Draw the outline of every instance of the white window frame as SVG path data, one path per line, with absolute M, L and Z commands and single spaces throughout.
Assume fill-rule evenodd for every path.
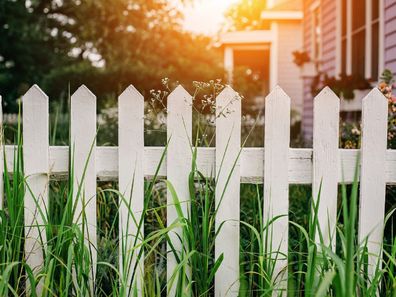
M 317 0 L 311 4 L 309 10 L 310 8 L 311 18 L 311 57 L 313 60 L 313 62 L 317 62 L 321 61 L 322 57 L 323 37 L 323 30 L 322 32 L 321 30 L 320 36 L 318 52 L 316 52 L 316 39 L 317 35 L 315 31 L 316 26 L 319 25 L 322 31 L 322 17 L 321 2 L 320 0 Z M 315 21 L 314 15 L 316 12 L 320 15 L 318 16 L 319 20 L 317 25 Z
M 372 14 L 371 0 L 363 0 L 366 1 L 365 29 L 365 57 L 366 55 L 365 64 L 365 79 L 371 79 L 372 59 L 371 55 L 372 49 L 372 22 L 371 18 Z M 336 72 L 337 76 L 341 73 L 342 65 L 342 0 L 336 0 Z M 346 47 L 346 75 L 352 75 L 352 0 L 347 0 L 346 40 L 347 38 Z M 384 69 L 384 0 L 379 0 L 379 46 L 378 73 L 381 74 Z

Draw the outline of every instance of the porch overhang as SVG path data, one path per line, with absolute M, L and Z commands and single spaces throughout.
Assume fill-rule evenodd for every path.
M 242 31 L 230 32 L 223 34 L 220 38 L 220 43 L 222 46 L 243 45 L 260 45 L 268 43 L 272 43 L 275 40 L 276 36 L 273 30 L 257 30 L 253 31 Z
M 271 90 L 277 85 L 277 75 L 278 69 L 277 65 L 278 59 L 278 28 L 277 24 L 272 24 L 270 30 L 239 31 L 235 32 L 230 32 L 223 34 L 220 38 L 220 44 L 224 50 L 224 66 L 228 73 L 228 82 L 231 86 L 234 66 L 234 51 L 239 50 L 270 50 L 270 63 L 269 67 L 270 71 L 269 84 Z

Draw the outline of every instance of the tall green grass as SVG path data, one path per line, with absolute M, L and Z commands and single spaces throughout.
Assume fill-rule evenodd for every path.
M 24 247 L 24 210 L 23 205 L 25 190 L 22 157 L 22 140 L 20 124 L 18 126 L 15 140 L 17 144 L 14 153 L 14 166 L 12 169 L 12 180 L 8 174 L 4 174 L 4 197 L 3 197 L 4 208 L 0 210 L 0 215 L 1 219 L 0 226 L 0 256 L 1 260 L 0 267 L 0 296 L 6 296 L 10 294 L 16 295 L 21 294 L 25 291 L 26 286 L 25 271 L 32 277 L 32 273 L 30 269 L 23 260 Z M 7 164 L 4 160 L 4 171 L 8 172 Z
M 179 197 L 172 185 L 171 181 L 167 181 L 168 188 L 173 198 L 174 206 L 177 212 L 179 222 L 181 226 L 181 235 L 179 239 L 183 248 L 182 252 L 175 250 L 172 242 L 168 242 L 180 268 L 175 271 L 175 278 L 177 296 L 186 296 L 190 294 L 193 296 L 213 296 L 214 290 L 213 284 L 215 275 L 223 260 L 223 255 L 216 259 L 214 253 L 214 246 L 216 237 L 220 229 L 216 230 L 215 221 L 216 213 L 218 208 L 215 204 L 215 184 L 214 180 L 206 177 L 197 169 L 196 159 L 197 155 L 197 149 L 193 149 L 192 168 L 188 180 L 190 197 L 187 197 L 190 206 L 187 214 L 183 213 L 181 206 L 182 201 L 187 200 L 183 197 Z
M 336 233 L 332 239 L 333 244 L 326 244 L 322 237 L 318 217 L 318 209 L 320 202 L 320 194 L 316 197 L 307 197 L 308 205 L 311 205 L 311 212 L 307 211 L 307 203 L 300 200 L 297 206 L 295 202 L 291 203 L 292 211 L 304 211 L 304 214 L 298 213 L 298 221 L 290 221 L 289 268 L 288 289 L 287 296 L 396 296 L 395 267 L 396 262 L 395 258 L 396 252 L 395 238 L 392 232 L 390 243 L 383 250 L 385 256 L 377 255 L 378 259 L 373 275 L 369 277 L 368 257 L 372 256 L 367 249 L 367 239 L 359 241 L 357 231 L 358 205 L 358 171 L 356 171 L 355 180 L 352 185 L 341 184 L 340 205 Z M 267 296 L 282 295 L 277 289 L 277 283 L 273 281 L 274 277 L 271 270 L 273 257 L 273 251 L 269 251 L 264 248 L 269 241 L 268 234 L 271 222 L 263 222 L 261 205 L 263 205 L 262 196 L 262 188 L 258 186 L 249 186 L 249 195 L 245 196 L 248 207 L 241 208 L 248 212 L 243 216 L 248 222 L 241 222 L 242 229 L 241 248 L 241 283 L 240 296 Z M 300 194 L 301 188 L 294 187 L 290 197 L 291 201 L 295 198 L 293 194 Z M 393 208 L 385 217 L 385 224 L 389 222 L 394 213 Z M 302 194 L 309 195 L 309 189 L 305 189 Z M 337 242 L 337 248 L 333 248 L 335 239 Z M 296 218 L 292 213 L 291 217 Z
M 129 196 L 118 192 L 116 183 L 108 183 L 98 190 L 99 235 L 97 273 L 96 282 L 92 282 L 92 247 L 85 240 L 84 228 L 73 220 L 76 216 L 76 198 L 84 200 L 82 186 L 76 187 L 74 181 L 73 148 L 70 148 L 69 165 L 69 175 L 66 181 L 50 183 L 50 202 L 48 208 L 38 210 L 45 224 L 47 244 L 43 244 L 44 262 L 40 271 L 33 271 L 24 260 L 24 222 L 23 201 L 25 192 L 30 190 L 23 172 L 23 161 L 21 128 L 19 123 L 15 138 L 14 167 L 11 171 L 4 162 L 4 172 L 12 171 L 12 175 L 4 174 L 4 209 L 0 211 L 0 296 L 23 296 L 28 288 L 35 297 L 35 288 L 40 287 L 39 296 L 137 296 L 140 289 L 144 297 L 165 297 L 170 286 L 176 286 L 176 296 L 210 297 L 214 295 L 214 278 L 219 268 L 226 259 L 214 256 L 214 244 L 220 228 L 216 229 L 215 222 L 218 207 L 215 203 L 216 180 L 204 176 L 197 168 L 197 147 L 192 150 L 193 155 L 189 180 L 190 197 L 179 197 L 172 185 L 172 181 L 161 181 L 158 176 L 160 164 L 154 177 L 145 183 L 144 206 L 141 218 L 137 220 L 131 208 Z M 242 218 L 241 223 L 241 253 L 240 282 L 240 296 L 279 296 L 277 276 L 273 274 L 276 262 L 287 256 L 289 260 L 288 296 L 396 296 L 396 244 L 392 226 L 387 225 L 387 230 L 392 233 L 383 249 L 384 256 L 379 258 L 373 277 L 369 278 L 367 241 L 359 241 L 357 234 L 358 202 L 358 170 L 353 185 L 341 185 L 340 207 L 335 238 L 337 246 L 326 245 L 320 233 L 318 214 L 320 195 L 312 198 L 309 191 L 291 190 L 292 210 L 300 220 L 290 220 L 290 249 L 288 255 L 283 255 L 271 246 L 271 224 L 279 218 L 264 222 L 262 186 L 256 185 L 243 185 L 241 193 Z M 130 225 L 136 225 L 138 230 L 132 248 L 128 247 L 124 239 L 128 233 L 118 234 L 118 207 L 125 203 L 132 218 Z M 171 192 L 178 216 L 176 222 L 166 222 L 166 205 L 163 198 L 167 189 Z M 177 262 L 170 284 L 166 279 L 166 243 L 170 246 Z M 175 228 L 182 228 L 181 236 L 176 239 L 182 244 L 182 252 L 174 250 L 175 243 L 168 234 Z M 138 264 L 132 265 L 134 259 L 144 261 L 145 271 L 143 279 L 137 279 Z M 188 213 L 182 213 L 181 202 L 186 200 L 190 201 Z M 294 196 L 295 192 L 303 198 L 299 210 Z M 394 211 L 387 213 L 385 223 L 389 223 Z M 85 216 L 82 212 L 82 223 L 86 223 Z M 164 162 L 166 149 L 160 162 Z M 123 269 L 118 262 L 120 257 Z

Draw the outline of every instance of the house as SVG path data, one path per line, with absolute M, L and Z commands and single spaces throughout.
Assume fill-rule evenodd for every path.
M 311 92 L 311 86 L 318 71 L 336 79 L 348 76 L 367 81 L 372 86 L 376 85 L 380 76 L 384 69 L 389 69 L 396 74 L 396 0 L 305 0 L 303 4 L 304 16 L 303 27 L 304 49 L 311 57 L 311 63 L 315 64 L 315 71 L 309 75 L 304 76 L 304 96 L 302 122 L 304 137 L 308 140 L 312 138 L 313 106 L 313 96 Z M 361 100 L 368 91 L 358 90 L 358 86 L 352 86 L 355 95 L 353 100 L 341 100 L 341 111 L 348 112 L 361 112 Z
M 224 63 L 231 85 L 235 67 L 239 65 L 247 66 L 259 72 L 262 83 L 262 91 L 259 100 L 263 102 L 262 97 L 266 95 L 277 85 L 281 85 L 283 89 L 287 92 L 292 99 L 292 108 L 301 115 L 303 108 L 303 80 L 300 76 L 300 70 L 293 62 L 293 57 L 292 52 L 302 48 L 303 20 L 302 0 L 273 0 L 267 2 L 267 8 L 261 15 L 265 25 L 260 30 L 231 32 L 222 35 L 220 41 L 224 51 Z
M 361 108 L 361 100 L 372 86 L 376 85 L 384 69 L 389 69 L 396 75 L 396 0 L 305 0 L 301 1 L 273 0 L 268 2 L 268 9 L 262 13 L 262 17 L 270 19 L 270 29 L 253 32 L 241 32 L 229 33 L 223 37 L 223 41 L 225 53 L 225 66 L 232 74 L 233 58 L 237 50 L 246 50 L 254 48 L 266 48 L 269 53 L 269 90 L 278 84 L 282 86 L 292 99 L 292 106 L 301 113 L 303 138 L 308 142 L 312 139 L 313 127 L 313 106 L 314 90 L 319 78 L 326 75 L 336 81 L 341 81 L 347 77 L 351 77 L 359 82 L 348 85 L 353 98 L 342 98 L 341 103 L 341 115 L 347 117 L 354 115 L 359 119 Z M 292 52 L 299 49 L 309 57 L 309 61 L 298 67 L 293 64 Z

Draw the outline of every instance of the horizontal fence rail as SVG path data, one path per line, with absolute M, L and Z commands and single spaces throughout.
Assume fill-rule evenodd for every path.
M 239 96 L 232 88 L 226 87 L 218 97 L 216 103 L 216 147 L 197 148 L 197 168 L 207 177 L 216 178 L 216 202 L 219 207 L 216 220 L 216 227 L 223 226 L 215 243 L 216 258 L 223 254 L 224 260 L 215 277 L 215 293 L 217 297 L 238 295 L 240 229 L 238 222 L 240 214 L 240 183 L 264 183 L 263 217 L 267 220 L 280 215 L 285 217 L 273 224 L 273 249 L 284 255 L 288 254 L 288 188 L 290 184 L 312 184 L 314 198 L 320 191 L 319 220 L 324 223 L 323 233 L 327 242 L 334 238 L 337 208 L 337 187 L 339 183 L 353 183 L 357 164 L 360 168 L 360 190 L 359 235 L 361 239 L 368 237 L 368 249 L 376 254 L 380 253 L 385 201 L 385 184 L 396 184 L 396 150 L 386 150 L 387 130 L 387 101 L 378 89 L 374 89 L 363 99 L 362 146 L 360 150 L 338 149 L 340 100 L 329 88 L 325 88 L 315 99 L 314 110 L 314 136 L 312 149 L 302 149 L 290 148 L 290 108 L 292 99 L 278 86 L 266 97 L 264 148 L 241 148 L 241 100 L 236 100 Z M 129 86 L 119 97 L 119 147 L 96 147 L 96 96 L 83 85 L 71 96 L 71 146 L 73 150 L 75 187 L 81 187 L 85 201 L 77 201 L 78 210 L 86 209 L 86 241 L 93 249 L 93 263 L 96 264 L 96 180 L 119 181 L 119 190 L 131 204 L 123 205 L 120 201 L 120 254 L 127 254 L 134 241 L 140 243 L 144 238 L 144 230 L 128 226 L 132 220 L 127 208 L 131 207 L 135 218 L 140 218 L 144 200 L 144 179 L 154 176 L 165 151 L 165 147 L 144 147 L 144 98 L 133 86 Z M 67 178 L 69 167 L 69 146 L 48 146 L 48 98 L 37 86 L 33 86 L 23 98 L 24 171 L 28 175 L 27 182 L 32 191 L 25 195 L 25 224 L 30 226 L 25 246 L 28 262 L 37 268 L 41 265 L 43 256 L 37 246 L 40 221 L 34 216 L 37 204 L 31 196 L 40 197 L 39 205 L 48 204 L 48 181 Z M 180 85 L 169 95 L 168 102 L 167 135 L 170 140 L 165 159 L 158 171 L 160 177 L 167 177 L 182 198 L 189 200 L 188 174 L 191 169 L 192 153 L 192 98 Z M 138 294 L 142 295 L 143 262 L 137 263 L 134 255 L 131 262 L 119 259 L 122 278 L 137 284 Z M 276 263 L 275 269 L 279 290 L 287 289 L 287 255 Z M 7 168 L 12 171 L 16 146 L 6 145 L 5 150 Z M 168 191 L 167 222 L 168 226 L 178 219 Z M 177 264 L 174 254 L 168 253 L 167 261 L 168 281 L 172 278 L 172 272 Z M 129 267 L 139 265 L 139 271 L 132 281 Z M 183 238 L 181 229 L 176 228 L 170 238 Z M 224 106 L 232 110 L 226 117 L 221 114 Z M 186 216 L 189 211 L 187 202 L 181 208 Z M 175 296 L 174 288 L 168 287 L 168 296 Z M 173 248 L 180 252 L 183 246 L 175 244 Z M 75 217 L 75 223 L 81 223 L 81 217 Z M 376 258 L 372 257 L 369 262 L 374 266 Z M 94 266 L 91 279 L 96 278 Z
M 289 148 L 288 184 L 312 184 L 313 176 L 313 150 L 309 149 Z M 264 180 L 264 148 L 242 148 L 240 156 L 240 179 L 242 183 L 252 183 L 263 184 Z M 114 181 L 118 180 L 118 147 L 96 147 L 96 175 L 99 181 Z M 344 183 L 349 184 L 353 182 L 356 165 L 360 165 L 359 158 L 360 150 L 356 149 L 338 149 L 339 153 L 337 158 L 339 170 L 338 179 L 338 183 Z M 51 179 L 57 180 L 66 178 L 68 173 L 69 153 L 69 148 L 65 146 L 49 146 L 49 172 Z M 149 179 L 154 176 L 165 149 L 164 147 L 145 147 L 143 155 L 143 170 L 145 178 Z M 215 148 L 198 148 L 197 159 L 197 165 L 199 170 L 203 173 L 205 177 L 214 177 L 215 152 Z M 385 154 L 386 162 L 384 168 L 386 184 L 392 185 L 396 184 L 396 150 L 387 150 Z M 5 150 L 7 165 L 10 174 L 12 172 L 13 158 L 13 154 L 15 147 L 11 145 L 6 145 Z M 158 171 L 159 177 L 163 178 L 167 176 L 167 161 L 166 156 Z

